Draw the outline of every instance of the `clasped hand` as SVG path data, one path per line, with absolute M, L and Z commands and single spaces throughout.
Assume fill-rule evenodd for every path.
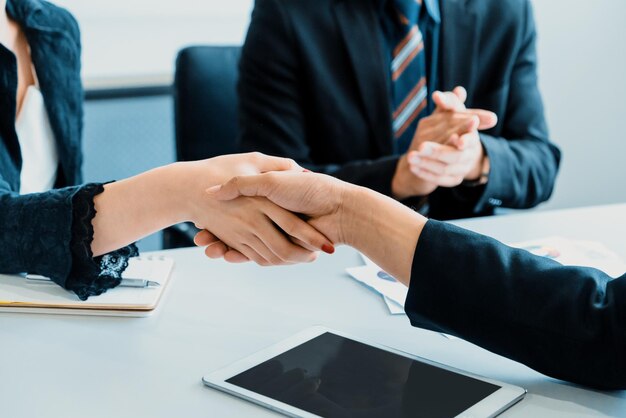
M 492 128 L 497 122 L 497 116 L 492 112 L 479 109 L 466 109 L 465 104 L 467 94 L 464 88 L 458 87 L 452 92 L 435 92 L 432 97 L 437 109 L 433 114 L 420 120 L 416 133 L 407 153 L 400 158 L 392 184 L 392 190 L 396 198 L 401 199 L 413 196 L 426 196 L 439 187 L 456 187 L 465 180 L 474 180 L 481 177 L 486 157 L 480 139 L 478 131 Z
M 293 160 L 268 156 L 258 153 L 222 156 L 198 162 L 183 163 L 185 176 L 184 186 L 193 191 L 187 202 L 191 207 L 186 217 L 202 230 L 195 240 L 198 245 L 206 246 L 205 252 L 208 257 L 213 258 L 223 257 L 229 262 L 242 262 L 251 260 L 261 265 L 277 265 L 315 261 L 318 251 L 334 252 L 333 243 L 325 236 L 298 216 L 263 197 L 243 196 L 230 200 L 216 200 L 205 192 L 212 186 L 226 182 L 235 176 L 246 176 L 278 171 L 304 171 Z

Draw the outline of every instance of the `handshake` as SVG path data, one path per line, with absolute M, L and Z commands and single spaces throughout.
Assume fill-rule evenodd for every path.
M 232 263 L 252 261 L 264 266 L 290 264 L 315 261 L 318 251 L 333 253 L 335 245 L 345 242 L 342 233 L 342 198 L 349 185 L 329 176 L 308 172 L 290 159 L 267 156 L 259 153 L 250 153 L 217 157 L 209 160 L 185 164 L 197 166 L 199 176 L 207 169 L 215 174 L 213 182 L 218 179 L 219 184 L 206 188 L 200 187 L 203 194 L 194 200 L 194 209 L 189 219 L 201 230 L 194 239 L 197 245 L 206 247 L 205 252 L 209 258 L 223 258 Z
M 97 215 L 93 220 L 94 236 L 91 248 L 94 257 L 122 247 L 144 236 L 173 224 L 190 221 L 202 230 L 195 238 L 195 244 L 206 247 L 205 254 L 211 258 L 223 258 L 230 262 L 253 261 L 261 265 L 279 265 L 314 261 L 319 251 L 333 254 L 335 245 L 346 244 L 387 261 L 397 277 L 408 279 L 413 251 L 425 219 L 392 199 L 361 187 L 346 183 L 329 176 L 309 172 L 290 159 L 267 156 L 259 153 L 222 156 L 202 161 L 176 163 L 155 169 L 131 178 L 105 185 L 105 192 L 94 198 Z M 457 88 L 451 93 L 434 92 L 433 99 L 437 107 L 433 114 L 421 120 L 408 153 L 400 158 L 392 184 L 395 199 L 427 195 L 439 187 L 453 187 L 466 180 L 475 180 L 483 176 L 488 163 L 477 130 L 493 127 L 498 119 L 492 112 L 465 108 L 465 89 Z
M 375 240 L 375 231 L 369 231 L 373 221 L 367 222 L 358 229 L 358 219 L 373 219 L 382 207 L 375 199 L 362 198 L 364 190 L 328 176 L 309 172 L 290 160 L 253 153 L 218 157 L 210 160 L 193 163 L 201 167 L 211 166 L 215 185 L 203 188 L 203 194 L 195 202 L 202 202 L 191 219 L 201 231 L 195 238 L 195 244 L 206 247 L 205 254 L 211 258 L 223 258 L 230 262 L 253 261 L 261 265 L 278 265 L 314 261 L 319 250 L 333 254 L 335 245 Z M 397 186 L 399 178 L 403 186 L 401 191 L 394 189 L 397 198 L 429 194 L 438 187 L 453 187 L 466 180 L 477 180 L 482 176 L 488 161 L 479 139 L 478 130 L 492 128 L 498 120 L 492 112 L 465 108 L 466 91 L 458 86 L 453 92 L 435 92 L 432 97 L 437 107 L 434 114 L 421 120 L 409 152 L 401 158 L 393 183 Z M 199 171 L 197 178 L 206 178 Z

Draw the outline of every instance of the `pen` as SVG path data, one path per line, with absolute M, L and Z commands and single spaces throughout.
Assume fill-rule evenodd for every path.
M 119 286 L 122 287 L 148 288 L 151 287 L 158 287 L 161 285 L 158 282 L 145 279 L 133 278 L 123 278 Z M 44 276 L 27 274 L 26 277 L 26 282 L 33 284 L 54 284 L 49 278 Z

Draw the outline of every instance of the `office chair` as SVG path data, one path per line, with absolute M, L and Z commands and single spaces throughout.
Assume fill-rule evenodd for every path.
M 236 89 L 240 51 L 239 46 L 193 46 L 182 49 L 177 56 L 174 85 L 175 136 L 177 161 L 197 160 L 240 151 L 238 144 L 237 96 Z M 176 225 L 165 230 L 163 236 L 163 248 L 185 247 L 193 245 L 193 237 L 198 230 L 191 224 L 186 223 Z

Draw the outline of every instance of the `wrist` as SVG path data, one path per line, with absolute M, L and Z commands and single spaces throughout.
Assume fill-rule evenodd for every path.
M 342 197 L 340 206 L 338 219 L 340 244 L 345 244 L 359 249 L 359 243 L 362 239 L 361 235 L 368 230 L 367 226 L 369 222 L 371 207 L 368 198 L 368 193 L 375 193 L 368 189 L 350 184 L 347 184 L 341 194 Z
M 481 144 L 479 159 L 474 166 L 474 167 L 463 180 L 466 182 L 480 184 L 485 184 L 487 181 L 490 169 L 490 161 Z
M 411 181 L 415 179 L 410 172 L 409 165 L 406 153 L 399 158 L 393 178 L 391 186 L 392 192 L 392 197 L 398 200 L 402 200 L 412 196 L 410 191 Z
M 418 239 L 427 219 L 405 206 L 388 197 L 362 187 L 352 186 L 344 194 L 340 220 L 342 242 L 360 251 L 407 286 L 410 281 L 411 263 Z
M 411 170 L 410 164 L 408 160 L 408 154 L 404 154 L 398 161 L 396 172 L 392 181 L 392 197 L 397 200 L 403 201 L 402 200 L 413 197 L 425 197 L 431 194 L 437 188 L 436 184 L 427 182 L 416 176 Z
M 158 189 L 161 199 L 161 207 L 174 224 L 187 221 L 193 221 L 199 210 L 199 202 L 204 196 L 204 190 L 211 185 L 204 187 L 197 181 L 198 176 L 194 176 L 193 164 L 186 162 L 178 162 L 157 169 L 160 185 Z

